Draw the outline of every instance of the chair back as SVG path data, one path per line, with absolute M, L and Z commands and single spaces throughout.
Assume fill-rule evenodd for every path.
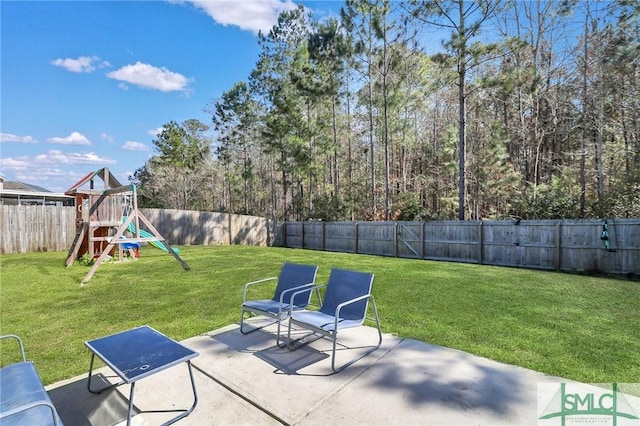
M 370 294 L 372 287 L 374 275 L 369 273 L 332 268 L 330 274 L 322 307 L 320 311 L 328 315 L 334 316 L 337 306 L 346 301 L 362 296 Z M 340 318 L 348 320 L 352 320 L 364 322 L 368 305 L 368 298 L 342 307 L 340 314 Z
M 302 285 L 311 283 L 315 283 L 316 274 L 319 266 L 312 265 L 298 264 L 286 262 L 282 266 L 273 300 L 279 302 L 283 292 Z M 305 307 L 309 304 L 311 296 L 311 288 L 308 292 L 304 292 L 295 296 L 294 305 Z M 293 292 L 285 293 L 284 301 L 288 303 Z

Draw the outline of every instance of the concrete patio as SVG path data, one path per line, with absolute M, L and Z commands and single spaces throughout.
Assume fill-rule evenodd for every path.
M 243 336 L 236 324 L 181 342 L 200 353 L 193 363 L 199 402 L 192 414 L 176 423 L 182 425 L 415 425 L 532 425 L 538 422 L 538 384 L 543 383 L 560 383 L 566 380 L 475 356 L 464 352 L 385 334 L 380 348 L 339 373 L 332 373 L 330 358 L 330 343 L 324 338 L 292 352 L 275 346 L 274 325 Z M 97 426 L 125 424 L 130 386 L 125 385 L 95 395 L 86 391 L 87 374 L 46 387 L 66 426 Z M 134 425 L 157 425 L 173 417 L 176 413 L 149 413 L 143 411 L 188 408 L 193 401 L 187 366 L 183 363 L 136 383 Z M 339 364 L 378 340 L 374 328 L 362 327 L 341 333 L 345 346 L 337 354 Z M 96 371 L 103 381 L 115 380 L 113 373 L 105 366 Z M 90 356 L 87 350 L 87 368 Z

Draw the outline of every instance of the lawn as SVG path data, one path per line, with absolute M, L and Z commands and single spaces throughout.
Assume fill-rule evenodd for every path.
M 150 247 L 143 247 L 139 261 L 103 264 L 87 285 L 79 286 L 89 269 L 78 262 L 68 269 L 64 265 L 66 252 L 35 253 L 0 256 L 0 333 L 21 335 L 26 347 L 27 357 L 35 362 L 45 384 L 87 373 L 90 356 L 85 341 L 140 325 L 147 324 L 177 340 L 183 340 L 239 321 L 243 283 L 277 274 L 283 261 L 320 265 L 318 281 L 325 282 L 332 266 L 375 273 L 374 290 L 384 332 L 465 351 L 503 362 L 582 382 L 640 382 L 640 309 L 640 284 L 636 282 L 532 270 L 291 249 L 241 246 L 180 246 L 181 255 L 192 269 L 186 272 L 170 255 Z M 1 354 L 1 365 L 12 361 L 13 348 L 5 347 Z

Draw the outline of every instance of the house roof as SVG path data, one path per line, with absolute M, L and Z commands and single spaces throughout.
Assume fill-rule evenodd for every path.
M 40 200 L 43 204 L 49 201 L 61 201 L 65 203 L 70 203 L 73 198 L 64 194 L 55 193 L 42 187 L 21 182 L 6 180 L 5 177 L 0 188 L 0 204 L 12 204 L 14 203 L 8 200 L 17 200 L 17 204 L 21 204 L 21 200 L 32 202 L 35 200 Z
M 25 192 L 33 192 L 48 193 L 52 193 L 52 192 L 42 187 L 21 182 L 5 180 L 3 182 L 3 190 L 9 190 Z

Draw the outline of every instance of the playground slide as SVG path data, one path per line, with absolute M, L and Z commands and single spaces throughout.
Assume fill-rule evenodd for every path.
M 148 241 L 151 245 L 161 250 L 168 252 L 167 247 L 160 241 Z M 146 231 L 141 229 L 140 232 L 140 236 L 144 238 L 154 238 L 154 235 Z M 135 226 L 132 221 L 128 226 L 128 231 L 135 234 L 136 230 Z M 123 223 L 128 218 L 123 217 Z M 178 254 L 178 250 L 174 248 L 173 250 Z

